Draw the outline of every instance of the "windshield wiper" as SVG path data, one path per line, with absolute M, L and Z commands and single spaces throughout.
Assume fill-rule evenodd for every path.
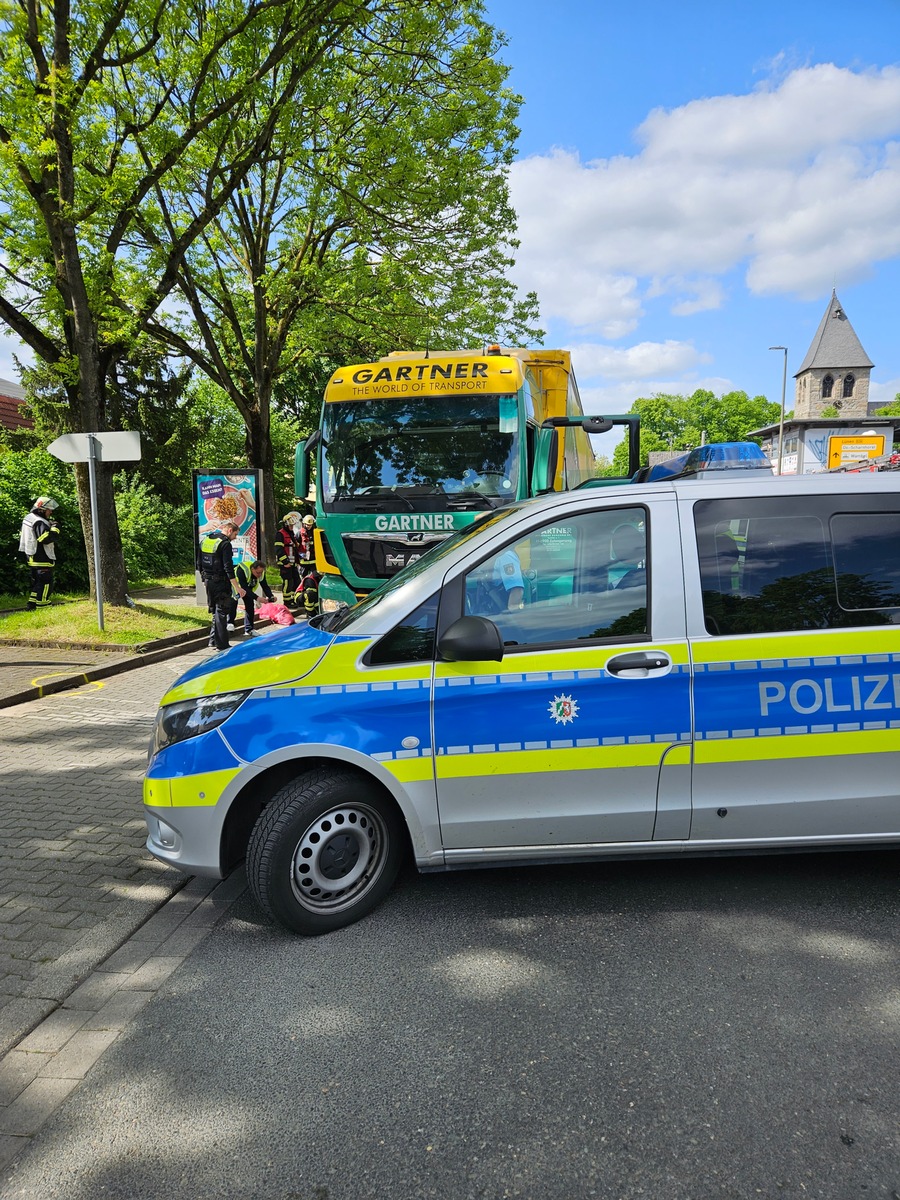
M 474 507 L 473 501 L 477 502 L 481 507 L 492 509 L 499 506 L 493 501 L 502 501 L 502 497 L 492 497 L 476 491 L 466 491 L 468 492 L 445 493 L 447 506 L 459 510 L 466 510 Z

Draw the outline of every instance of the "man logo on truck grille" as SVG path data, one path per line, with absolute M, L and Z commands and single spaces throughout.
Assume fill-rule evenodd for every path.
M 578 704 L 571 696 L 559 695 L 554 697 L 549 706 L 549 713 L 557 724 L 571 724 L 578 715 Z

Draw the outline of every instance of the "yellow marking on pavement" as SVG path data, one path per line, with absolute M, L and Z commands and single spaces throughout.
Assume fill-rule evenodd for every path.
M 78 688 L 58 693 L 59 699 L 67 699 L 83 697 L 94 694 L 106 686 L 105 681 L 95 680 L 89 680 Z
M 45 694 L 41 682 L 62 678 L 82 679 L 82 683 L 78 685 L 79 689 L 90 686 L 97 691 L 105 686 L 104 681 L 94 680 L 89 680 L 86 673 L 75 674 L 65 671 L 45 674 L 35 677 L 31 681 L 31 685 L 37 688 L 41 697 Z M 73 693 L 57 693 L 62 696 L 67 696 Z

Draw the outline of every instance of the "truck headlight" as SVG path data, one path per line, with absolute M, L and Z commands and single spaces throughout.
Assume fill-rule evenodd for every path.
M 231 716 L 249 695 L 248 690 L 201 697 L 164 706 L 158 710 L 150 752 L 155 753 L 167 746 L 199 735 L 218 727 Z

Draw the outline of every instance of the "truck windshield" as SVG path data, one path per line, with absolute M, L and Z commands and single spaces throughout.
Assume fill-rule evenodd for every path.
M 326 512 L 486 510 L 508 502 L 517 495 L 518 443 L 515 396 L 458 396 L 434 395 L 404 399 L 327 402 L 323 426 L 322 500 Z
M 310 625 L 331 633 L 342 632 L 364 614 L 368 613 L 396 590 L 413 580 L 433 564 L 451 553 L 471 538 L 482 535 L 485 530 L 506 521 L 521 512 L 521 504 L 511 505 L 492 514 L 485 513 L 471 524 L 455 532 L 433 547 L 391 579 L 364 597 L 357 604 L 314 616 L 310 620 Z

